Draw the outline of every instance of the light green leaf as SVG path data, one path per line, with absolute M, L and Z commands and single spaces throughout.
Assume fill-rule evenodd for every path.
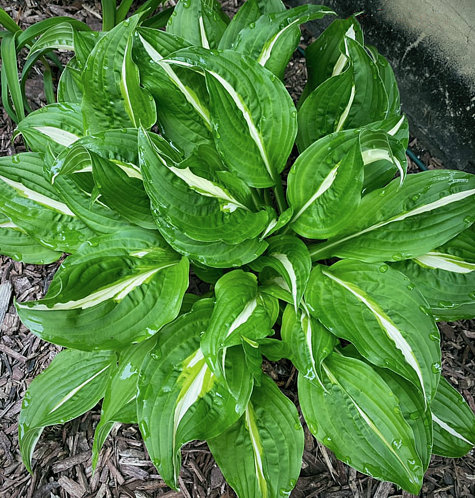
M 321 366 L 322 362 L 332 351 L 337 341 L 334 335 L 327 330 L 315 319 L 309 314 L 307 306 L 304 303 L 301 308 L 296 312 L 291 306 L 287 306 L 283 314 L 281 330 L 282 340 L 290 348 L 292 362 L 303 376 L 308 380 L 318 385 L 323 386 Z
M 420 256 L 443 244 L 471 225 L 474 221 L 475 195 L 475 176 L 458 171 L 442 170 L 433 170 L 409 175 L 401 187 L 399 179 L 395 179 L 385 188 L 373 191 L 364 197 L 349 219 L 346 229 L 337 236 L 322 244 L 309 247 L 313 261 L 334 256 L 352 258 L 370 262 L 385 261 L 397 261 Z
M 158 30 L 146 28 L 139 28 L 134 47 L 134 53 L 141 75 L 143 86 L 147 88 L 155 100 L 157 105 L 158 123 L 165 137 L 188 154 L 192 152 L 195 147 L 201 144 L 212 144 L 211 126 L 209 114 L 209 100 L 203 76 L 185 69 L 167 64 L 163 59 L 172 53 L 188 46 L 188 42 L 174 35 Z
M 138 74 L 134 69 L 130 56 L 132 36 L 139 21 L 140 16 L 136 15 L 124 21 L 108 32 L 97 42 L 89 56 L 82 76 L 84 86 L 89 90 L 83 94 L 82 109 L 87 134 L 93 134 L 107 129 L 131 127 L 135 121 L 140 121 L 144 125 L 150 125 L 153 117 L 153 103 L 150 101 L 146 90 L 139 87 Z M 138 111 L 139 115 L 131 117 L 129 113 Z
M 461 457 L 468 453 L 475 445 L 475 416 L 470 407 L 458 391 L 453 388 L 445 378 L 441 377 L 437 393 L 431 405 L 434 435 L 433 453 L 439 455 L 456 458 Z
M 414 438 L 411 428 L 402 416 L 398 401 L 388 386 L 374 370 L 362 361 L 333 353 L 323 363 L 325 390 L 308 381 L 300 374 L 298 380 L 299 398 L 303 414 L 311 432 L 341 460 L 361 472 L 381 480 L 393 482 L 411 493 L 418 494 L 422 485 L 423 473 L 422 463 L 414 444 Z
M 255 60 L 260 64 L 268 69 L 280 78 L 283 78 L 285 68 L 298 45 L 301 35 L 299 25 L 311 20 L 319 19 L 329 14 L 336 14 L 330 9 L 320 5 L 304 5 L 291 9 L 264 15 L 247 26 L 241 29 L 232 45 L 233 50 L 244 54 Z
M 52 250 L 42 245 L 17 226 L 6 216 L 0 213 L 0 246 L 2 254 L 10 257 L 15 260 L 30 264 L 46 264 L 51 263 L 57 260 L 61 257 L 61 253 Z
M 31 113 L 18 124 L 17 133 L 21 133 L 32 150 L 45 153 L 50 146 L 54 152 L 60 152 L 76 142 L 83 134 L 83 125 L 80 107 L 78 104 L 71 104 L 62 103 L 58 104 L 51 104 L 41 108 Z
M 109 208 L 97 195 L 97 190 L 92 175 L 93 153 L 81 146 L 74 146 L 65 150 L 56 158 L 47 171 L 52 183 L 64 202 L 78 218 L 97 233 L 112 233 L 130 225 L 114 211 Z
M 300 473 L 304 442 L 304 436 L 296 408 L 290 400 L 284 396 L 270 378 L 263 376 L 261 384 L 255 387 L 244 414 L 232 427 L 214 439 L 207 439 L 212 453 L 227 481 L 241 498 L 251 498 L 255 497 L 272 498 L 288 496 L 294 487 Z
M 182 168 L 171 158 L 163 155 L 157 145 L 152 144 L 150 135 L 141 129 L 138 136 L 139 144 L 140 168 L 144 176 L 144 184 L 151 201 L 151 206 L 160 227 L 162 220 L 178 229 L 185 235 L 198 241 L 207 242 L 219 241 L 230 244 L 236 244 L 258 236 L 265 228 L 269 220 L 270 211 L 253 212 L 234 198 L 227 190 L 216 183 L 196 174 L 188 167 Z
M 243 337 L 254 342 L 271 334 L 271 329 L 277 317 L 275 299 L 268 296 L 262 295 L 258 292 L 257 279 L 254 274 L 240 270 L 236 270 L 226 274 L 218 280 L 215 287 L 216 303 L 208 326 L 201 340 L 201 348 L 213 373 L 221 379 L 225 379 L 225 372 L 224 368 L 227 352 L 230 346 L 240 344 Z
M 354 16 L 350 16 L 349 18 L 336 20 L 332 22 L 328 28 L 307 48 L 305 52 L 308 75 L 308 80 L 302 96 L 300 100 L 300 106 L 305 100 L 309 94 L 326 80 L 331 77 L 340 74 L 343 70 L 348 59 L 346 55 L 341 51 L 340 47 L 344 42 L 345 36 L 354 38 L 361 44 L 363 44 L 363 35 L 360 25 Z
M 389 369 L 404 377 L 422 392 L 428 404 L 435 394 L 441 368 L 439 333 L 434 321 L 427 308 L 427 302 L 405 276 L 383 264 L 368 264 L 344 260 L 329 267 L 316 266 L 312 272 L 306 293 L 306 301 L 313 316 L 319 320 L 334 334 L 353 343 L 361 355 L 377 366 Z
M 316 141 L 327 135 L 342 129 L 354 97 L 354 72 L 351 65 L 344 72 L 329 78 L 322 83 L 314 90 L 309 95 L 301 106 L 298 112 L 298 129 L 297 144 L 300 152 L 302 152 Z
M 291 228 L 300 235 L 310 238 L 326 238 L 341 232 L 348 223 L 360 201 L 363 178 L 363 162 L 360 150 L 359 130 L 353 130 L 331 134 L 314 143 L 300 155 L 289 172 L 287 195 L 289 203 L 295 212 L 291 221 Z
M 60 198 L 52 187 L 45 179 L 43 175 L 43 160 L 41 155 L 34 153 L 23 153 L 18 155 L 0 158 L 0 211 L 10 219 L 13 224 L 26 232 L 45 246 L 55 251 L 63 252 L 74 252 L 82 242 L 92 237 L 94 233 L 80 220 Z
M 246 368 L 241 348 L 232 348 L 226 366 L 226 371 L 234 386 L 239 391 L 236 399 L 230 396 L 225 387 L 219 383 L 207 364 L 199 347 L 200 333 L 206 329 L 213 307 L 212 300 L 206 299 L 196 302 L 191 312 L 183 315 L 162 329 L 158 337 L 157 345 L 146 358 L 141 369 L 138 385 L 137 407 L 140 429 L 152 461 L 168 485 L 176 489 L 181 460 L 179 451 L 181 446 L 190 440 L 211 438 L 222 432 L 235 422 L 243 413 L 252 391 L 253 382 Z
M 221 9 L 221 4 L 216 0 L 179 0 L 167 24 L 167 32 L 180 36 L 187 40 L 195 46 L 199 46 L 209 49 L 217 48 L 220 40 L 229 22 L 229 20 Z
M 57 101 L 60 103 L 70 103 L 81 104 L 84 90 L 81 75 L 81 71 L 78 66 L 76 58 L 72 58 L 62 72 L 58 83 L 57 94 Z
M 267 240 L 269 247 L 266 254 L 251 264 L 251 267 L 255 270 L 261 272 L 259 277 L 261 282 L 265 283 L 276 279 L 276 273 L 283 281 L 280 286 L 290 294 L 290 300 L 293 304 L 296 311 L 300 303 L 307 284 L 311 269 L 311 262 L 306 245 L 299 239 L 293 236 L 281 235 Z
M 259 64 L 233 51 L 224 51 L 216 53 L 195 47 L 178 51 L 170 58 L 164 61 L 169 64 L 182 66 L 206 73 L 206 82 L 210 98 L 211 124 L 216 147 L 227 167 L 250 185 L 259 188 L 273 186 L 280 180 L 277 176 L 284 168 L 294 142 L 297 129 L 296 112 L 290 96 L 281 82 Z M 254 98 L 259 93 L 259 99 Z
M 415 259 L 397 263 L 392 266 L 406 275 L 415 285 L 428 301 L 431 312 L 438 321 L 453 321 L 463 319 L 470 319 L 475 317 L 475 264 L 449 254 L 437 251 L 437 249 Z
M 197 241 L 186 236 L 178 229 L 168 224 L 162 219 L 159 220 L 159 231 L 171 247 L 180 253 L 202 264 L 215 268 L 230 268 L 239 267 L 251 262 L 257 258 L 265 251 L 268 246 L 267 242 L 256 239 L 250 239 L 238 244 L 228 244 L 221 242 L 203 242 Z
M 109 378 L 105 391 L 101 412 L 101 418 L 95 430 L 92 452 L 92 467 L 96 467 L 100 451 L 108 435 L 112 429 L 115 423 L 137 423 L 136 405 L 137 391 L 137 384 L 140 368 L 145 357 L 148 353 L 156 344 L 157 335 L 136 345 L 132 345 L 121 351 L 118 356 L 117 366 L 110 371 Z M 132 415 L 131 419 L 126 415 Z
M 131 344 L 145 340 L 157 332 L 162 326 L 175 318 L 179 312 L 183 295 L 188 285 L 188 260 L 159 247 L 143 247 L 139 250 L 121 250 L 106 256 L 100 249 L 100 242 L 108 240 L 106 236 L 92 241 L 85 245 L 86 255 L 82 256 L 80 251 L 66 260 L 56 274 L 45 298 L 38 301 L 16 303 L 17 310 L 23 322 L 31 331 L 47 341 L 81 350 L 122 349 Z M 99 247 L 98 251 L 87 251 L 87 245 Z M 118 239 L 112 238 L 112 244 Z
M 58 354 L 47 369 L 32 381 L 23 399 L 22 408 L 19 419 L 19 436 L 20 450 L 23 462 L 31 473 L 31 461 L 34 449 L 44 427 L 65 422 L 75 418 L 93 408 L 103 396 L 110 371 L 113 367 L 115 355 L 112 351 L 89 353 L 72 350 L 65 350 Z

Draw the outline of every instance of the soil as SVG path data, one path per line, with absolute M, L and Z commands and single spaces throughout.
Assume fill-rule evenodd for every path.
M 122 498 L 173 497 L 197 498 L 234 497 L 234 493 L 226 484 L 205 443 L 194 441 L 183 448 L 183 465 L 180 477 L 180 493 L 169 489 L 150 462 L 137 426 L 117 426 L 107 440 L 95 473 L 91 469 L 91 452 L 94 429 L 100 414 L 99 406 L 83 416 L 64 425 L 46 428 L 37 445 L 33 460 L 33 474 L 29 474 L 21 463 L 17 440 L 18 416 L 23 396 L 31 380 L 47 366 L 61 348 L 42 341 L 27 330 L 20 322 L 13 305 L 13 299 L 20 301 L 37 299 L 43 296 L 60 262 L 45 266 L 28 265 L 0 257 L 0 498 L 83 497 L 118 497 Z M 359 473 L 335 459 L 333 454 L 314 439 L 305 426 L 305 448 L 301 476 L 291 496 L 296 498 L 329 497 L 374 497 L 378 498 L 410 496 L 389 483 L 382 483 Z M 443 373 L 460 392 L 475 411 L 475 321 L 462 321 L 453 323 L 440 323 L 443 357 Z M 475 497 L 475 459 L 473 452 L 462 459 L 432 458 L 420 497 Z M 100 29 L 100 1 L 58 1 L 54 3 L 31 0 L 10 1 L 0 0 L 0 5 L 24 28 L 44 18 L 56 15 L 70 15 L 87 22 L 95 29 Z M 295 370 L 287 360 L 277 363 L 266 363 L 265 368 L 290 399 L 297 402 Z M 13 127 L 4 110 L 0 109 L 0 155 L 8 155 L 25 150 L 20 140 L 10 141 Z M 297 54 L 291 62 L 286 77 L 286 84 L 295 99 L 300 95 L 305 79 L 304 59 Z M 39 69 L 27 85 L 27 93 L 34 107 L 42 106 L 44 99 Z M 427 151 L 417 150 L 417 139 L 413 138 L 411 144 L 428 168 L 439 168 L 443 165 Z M 223 1 L 226 12 L 233 14 L 242 0 Z M 302 44 L 306 46 L 311 40 L 304 27 Z M 410 162 L 410 172 L 418 168 Z

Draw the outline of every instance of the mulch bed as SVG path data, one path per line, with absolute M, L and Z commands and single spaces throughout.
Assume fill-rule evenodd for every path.
M 46 428 L 38 443 L 34 456 L 33 475 L 29 474 L 21 463 L 17 440 L 18 417 L 23 396 L 31 380 L 47 366 L 61 348 L 42 341 L 27 330 L 20 322 L 13 305 L 13 298 L 22 301 L 43 297 L 59 263 L 43 266 L 27 265 L 0 255 L 0 498 L 83 497 L 118 497 L 122 498 L 175 497 L 235 497 L 234 493 L 226 484 L 205 443 L 193 442 L 183 448 L 183 467 L 180 478 L 180 493 L 169 489 L 150 462 L 137 426 L 117 426 L 105 443 L 96 472 L 91 474 L 91 452 L 94 429 L 100 414 L 100 407 L 65 425 Z M 292 495 L 296 498 L 329 497 L 410 497 L 390 483 L 382 483 L 359 473 L 335 459 L 332 453 L 315 440 L 305 426 L 305 449 L 301 476 Z M 475 411 L 475 321 L 438 324 L 442 334 L 443 372 Z M 475 497 L 475 458 L 473 453 L 461 459 L 433 458 L 425 479 L 421 497 Z M 74 2 L 57 0 L 55 4 L 34 0 L 10 1 L 0 0 L 0 5 L 16 19 L 23 28 L 41 19 L 55 15 L 70 15 L 87 22 L 96 30 L 100 27 L 100 1 Z M 265 363 L 265 368 L 292 401 L 297 401 L 295 370 L 288 361 Z M 20 138 L 12 144 L 10 140 L 13 127 L 5 112 L 0 109 L 0 156 L 8 155 L 25 150 Z M 300 95 L 305 79 L 304 58 L 295 55 L 287 72 L 286 84 L 294 97 Z M 37 108 L 43 101 L 40 73 L 29 81 L 27 91 Z M 410 142 L 429 168 L 441 168 L 440 162 L 426 151 L 417 149 L 417 138 Z M 228 13 L 234 13 L 241 0 L 222 1 Z M 311 39 L 304 29 L 304 39 L 307 45 Z M 410 172 L 418 168 L 410 162 Z

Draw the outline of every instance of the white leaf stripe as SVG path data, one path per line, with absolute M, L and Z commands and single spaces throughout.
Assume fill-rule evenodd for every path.
M 344 110 L 339 119 L 339 121 L 335 130 L 336 132 L 340 131 L 343 127 L 347 118 L 354 100 L 356 87 L 352 85 L 349 98 L 347 105 Z
M 295 309 L 296 311 L 298 307 L 297 296 L 297 278 L 294 267 L 286 254 L 273 253 L 269 255 L 269 256 L 274 258 L 278 260 L 283 266 L 290 280 L 291 284 L 291 292 L 294 304 Z
M 57 143 L 66 147 L 68 147 L 81 138 L 78 135 L 56 127 L 48 126 L 36 126 L 32 128 L 38 131 L 52 140 Z
M 348 37 L 354 40 L 356 39 L 356 35 L 353 24 L 348 29 L 344 36 L 345 40 L 345 50 L 346 54 L 341 54 L 336 62 L 333 70 L 332 75 L 333 76 L 339 75 L 343 70 L 348 59 L 348 49 L 346 39 Z
M 452 436 L 456 438 L 460 439 L 467 443 L 471 445 L 475 445 L 475 442 L 470 441 L 460 434 L 446 423 L 440 419 L 433 413 L 432 414 L 432 420 L 451 435 Z
M 399 130 L 403 122 L 404 122 L 405 116 L 401 116 L 400 120 L 398 122 L 392 129 L 387 132 L 389 135 L 394 136 Z
M 415 261 L 422 265 L 422 266 L 434 269 L 440 269 L 455 273 L 470 273 L 475 270 L 475 263 L 471 263 L 452 255 L 438 252 L 430 252 L 426 254 L 415 258 Z
M 209 41 L 208 41 L 204 24 L 203 17 L 201 16 L 200 15 L 199 19 L 200 37 L 202 46 L 207 49 L 210 49 Z
M 44 206 L 57 211 L 63 214 L 70 216 L 75 217 L 75 214 L 69 209 L 67 205 L 63 203 L 50 198 L 31 189 L 18 182 L 12 180 L 3 176 L 0 176 L 0 180 L 2 180 L 7 184 L 16 190 L 20 196 L 24 197 L 40 204 Z
M 254 461 L 258 484 L 262 498 L 268 498 L 268 488 L 264 473 L 262 458 L 262 445 L 255 418 L 255 414 L 251 404 L 249 402 L 245 412 L 245 417 L 246 427 L 249 433 L 250 438 L 253 450 Z
M 395 222 L 402 221 L 415 215 L 426 213 L 453 203 L 457 202 L 475 194 L 475 189 L 471 189 L 443 197 L 436 201 L 426 204 L 407 212 L 393 217 L 385 221 L 378 223 L 358 232 L 354 233 L 328 244 L 325 243 L 325 251 L 332 247 L 337 246 L 349 240 Z M 315 256 L 316 252 L 311 255 Z
M 193 91 L 185 86 L 171 67 L 169 63 L 190 67 L 190 65 L 185 63 L 181 63 L 177 61 L 165 60 L 140 34 L 139 37 L 146 51 L 153 61 L 162 67 L 170 79 L 178 88 L 182 93 L 186 99 L 188 101 L 201 117 L 209 128 L 211 128 L 211 123 L 208 110 L 203 106 Z
M 122 93 L 125 102 L 127 113 L 132 121 L 136 128 L 138 124 L 135 119 L 135 114 L 133 110 L 133 106 L 130 98 L 129 91 L 127 83 L 127 56 L 129 55 L 130 47 L 130 38 L 128 39 L 125 50 L 121 70 L 121 85 Z
M 84 387 L 98 376 L 108 368 L 109 368 L 111 364 L 107 365 L 99 371 L 72 390 L 65 396 L 50 410 L 49 415 L 58 409 L 65 403 L 74 396 Z
M 426 395 L 422 372 L 419 364 L 410 345 L 404 337 L 401 332 L 391 320 L 382 310 L 378 310 L 376 305 L 363 295 L 363 292 L 355 286 L 338 278 L 334 275 L 323 270 L 322 273 L 329 278 L 350 292 L 371 311 L 384 331 L 393 342 L 398 350 L 400 350 L 406 362 L 413 368 L 416 373 L 425 397 Z
M 208 70 L 208 72 L 218 80 L 228 93 L 242 114 L 248 126 L 251 137 L 258 149 L 269 176 L 273 179 L 275 175 L 274 174 L 273 169 L 269 161 L 262 137 L 254 122 L 250 112 L 245 103 L 230 83 L 214 71 Z
M 295 222 L 308 208 L 332 186 L 336 178 L 337 174 L 340 165 L 340 161 L 337 165 L 332 168 L 328 174 L 324 179 L 319 187 L 315 193 L 293 217 L 292 222 Z
M 262 51 L 257 60 L 260 65 L 265 66 L 272 54 L 272 51 L 276 43 L 281 36 L 289 29 L 296 24 L 300 22 L 300 19 L 296 19 L 277 33 L 274 36 L 268 44 L 268 45 L 264 47 Z
M 401 164 L 397 158 L 386 149 L 367 149 L 362 152 L 362 156 L 364 165 L 367 165 L 380 160 L 386 160 L 394 164 L 397 168 L 400 174 L 401 184 L 403 180 L 405 175 L 404 169 Z
M 191 189 L 204 196 L 219 199 L 226 201 L 230 204 L 230 211 L 233 211 L 237 208 L 242 208 L 248 211 L 248 208 L 242 204 L 218 185 L 207 179 L 194 174 L 190 168 L 179 168 L 172 166 L 167 168 L 171 171 L 188 185 Z
M 107 300 L 112 299 L 116 301 L 120 301 L 124 298 L 137 287 L 141 285 L 154 274 L 163 269 L 174 265 L 176 263 L 171 263 L 139 274 L 128 277 L 123 280 L 112 285 L 99 290 L 78 300 L 69 301 L 64 303 L 57 303 L 50 307 L 45 304 L 40 303 L 32 306 L 28 306 L 28 302 L 16 304 L 21 308 L 27 308 L 31 310 L 46 311 L 68 310 L 77 309 L 87 309 L 97 305 Z
M 229 337 L 237 328 L 247 322 L 256 308 L 257 306 L 257 299 L 253 299 L 246 304 L 241 312 L 235 319 L 229 328 L 226 334 L 225 338 Z

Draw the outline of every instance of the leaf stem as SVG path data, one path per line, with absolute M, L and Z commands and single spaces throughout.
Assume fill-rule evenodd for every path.
M 285 196 L 281 180 L 279 175 L 275 175 L 278 176 L 275 178 L 276 184 L 273 188 L 273 189 L 277 204 L 279 213 L 280 214 L 285 211 L 288 207 Z

